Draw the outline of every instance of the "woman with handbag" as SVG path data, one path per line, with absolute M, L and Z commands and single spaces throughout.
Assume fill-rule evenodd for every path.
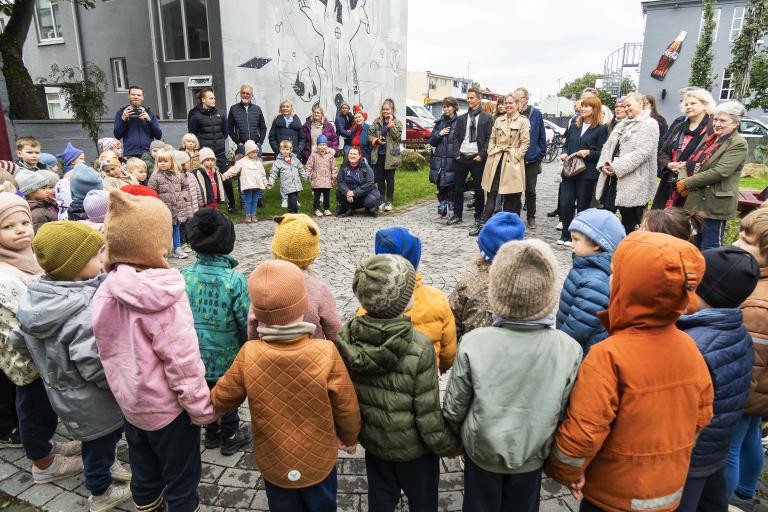
M 618 210 L 627 235 L 634 232 L 641 222 L 648 203 L 653 197 L 656 189 L 659 125 L 650 115 L 650 110 L 645 96 L 636 91 L 626 96 L 625 101 L 627 118 L 620 122 L 611 133 L 603 148 L 599 159 L 601 172 L 597 184 L 596 198 L 601 201 L 604 209 L 614 212 Z
M 580 212 L 589 208 L 599 174 L 597 167 L 600 154 L 608 136 L 608 127 L 603 123 L 602 104 L 599 98 L 590 96 L 582 99 L 578 118 L 569 125 L 563 150 L 560 158 L 563 163 L 563 174 L 559 196 L 559 208 L 562 224 L 561 238 L 557 241 L 558 245 L 571 246 L 571 237 L 569 227 L 575 215 L 574 210 Z

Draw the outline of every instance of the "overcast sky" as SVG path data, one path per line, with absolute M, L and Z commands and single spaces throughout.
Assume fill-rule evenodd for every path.
M 427 71 L 454 76 L 466 76 L 469 62 L 471 78 L 499 93 L 505 93 L 519 86 L 526 86 L 535 100 L 557 91 L 557 78 L 564 83 L 588 71 L 601 73 L 607 56 L 626 42 L 642 42 L 644 20 L 639 0 L 527 0 L 516 2 L 505 0 L 410 0 L 408 4 L 408 71 Z

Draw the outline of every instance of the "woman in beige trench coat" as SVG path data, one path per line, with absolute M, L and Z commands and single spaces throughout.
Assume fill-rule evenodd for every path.
M 505 115 L 496 118 L 491 134 L 488 150 L 488 157 L 486 162 L 482 179 L 482 189 L 487 192 L 485 207 L 481 219 L 481 224 L 485 223 L 494 213 L 497 195 L 501 194 L 503 198 L 503 211 L 521 214 L 521 196 L 525 189 L 525 173 L 524 158 L 530 143 L 530 123 L 528 119 L 519 113 L 514 93 L 505 97 Z M 469 235 L 477 235 L 474 228 Z

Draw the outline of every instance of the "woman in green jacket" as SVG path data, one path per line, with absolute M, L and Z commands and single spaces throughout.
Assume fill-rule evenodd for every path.
M 400 145 L 403 128 L 402 122 L 395 118 L 395 108 L 394 101 L 388 98 L 384 100 L 380 112 L 380 116 L 376 118 L 369 128 L 369 138 L 373 147 L 371 154 L 371 164 L 374 169 L 375 179 L 382 199 L 381 210 L 391 212 L 394 193 L 394 184 L 395 172 L 400 164 Z
M 705 218 L 705 226 L 698 240 L 698 247 L 703 250 L 722 246 L 724 233 L 727 221 L 736 217 L 738 202 L 739 179 L 748 154 L 748 146 L 745 140 L 738 132 L 739 125 L 746 112 L 744 105 L 737 101 L 726 101 L 716 107 L 712 120 L 713 134 L 708 137 L 686 162 L 685 166 L 680 170 L 676 186 L 679 193 L 686 197 L 685 209 L 701 212 Z M 692 176 L 687 175 L 692 171 Z

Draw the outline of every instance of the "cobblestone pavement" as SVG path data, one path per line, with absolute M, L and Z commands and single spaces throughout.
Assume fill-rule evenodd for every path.
M 345 219 L 329 218 L 318 219 L 321 230 L 321 254 L 312 266 L 333 289 L 342 318 L 349 318 L 358 306 L 350 288 L 356 264 L 364 257 L 373 254 L 374 233 L 383 226 L 405 225 L 423 240 L 423 254 L 420 269 L 424 274 L 424 281 L 449 293 L 460 279 L 470 272 L 478 251 L 475 239 L 466 235 L 471 223 L 467 221 L 458 228 L 431 221 L 436 212 L 436 202 L 428 201 L 383 214 L 376 219 L 360 216 Z M 202 448 L 203 470 L 199 492 L 206 511 L 262 511 L 268 509 L 263 479 L 255 466 L 250 448 L 227 458 L 218 451 Z M 47 511 L 75 512 L 88 510 L 87 495 L 82 475 L 51 484 L 33 485 L 30 473 L 30 464 L 21 449 L 2 449 L 0 453 L 0 490 Z M 341 451 L 338 466 L 338 505 L 341 512 L 366 511 L 367 506 L 364 452 L 360 446 L 353 457 Z M 237 225 L 237 245 L 232 255 L 240 261 L 239 270 L 249 274 L 257 264 L 271 256 L 270 246 L 274 229 L 272 221 L 261 221 L 254 225 Z M 553 209 L 557 190 L 553 180 L 557 167 L 552 164 L 545 166 L 538 185 L 538 228 L 527 233 L 553 243 L 559 234 L 552 219 L 546 219 L 545 213 Z M 442 459 L 439 511 L 461 511 L 463 479 L 459 459 Z M 545 512 L 576 511 L 579 505 L 564 487 L 550 479 L 544 479 L 541 490 L 541 510 Z M 555 248 L 562 281 L 570 267 L 570 252 L 562 248 Z M 127 461 L 127 447 L 122 441 L 117 454 L 122 461 Z M 247 408 L 241 408 L 241 420 L 246 423 L 251 419 Z M 129 503 L 117 510 L 134 510 Z M 445 387 L 448 375 L 441 378 L 441 388 Z M 189 261 L 171 260 L 185 266 Z

